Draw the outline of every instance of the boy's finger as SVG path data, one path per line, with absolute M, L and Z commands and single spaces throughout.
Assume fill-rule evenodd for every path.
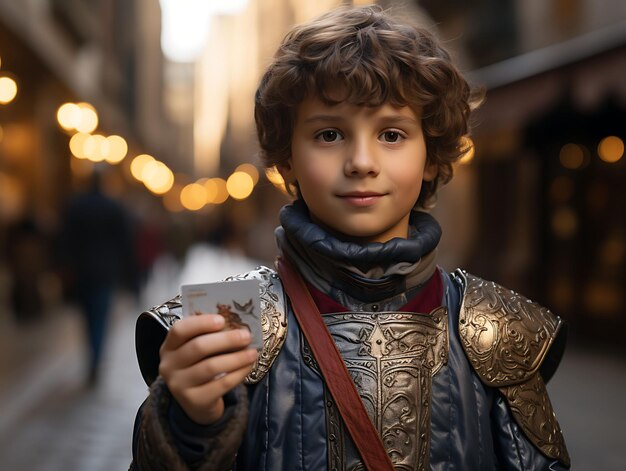
M 162 349 L 172 350 L 176 349 L 185 343 L 190 339 L 200 335 L 221 330 L 226 322 L 222 316 L 215 314 L 204 314 L 202 315 L 196 315 L 184 318 L 174 324 L 169 331 L 163 344 Z
M 187 368 L 203 360 L 208 357 L 241 350 L 247 346 L 251 340 L 250 332 L 246 329 L 235 329 L 199 335 L 190 339 L 174 351 L 169 351 L 167 356 L 162 354 L 160 366 L 167 370 L 179 370 Z
M 189 367 L 177 373 L 177 381 L 183 382 L 189 387 L 193 387 L 216 381 L 229 374 L 244 368 L 252 366 L 257 357 L 257 350 L 249 348 L 244 350 L 208 358 Z
M 192 389 L 190 396 L 194 396 L 201 401 L 213 401 L 222 396 L 243 382 L 245 378 L 251 371 L 252 365 L 248 365 L 221 376 L 209 382 Z
M 183 368 L 192 365 L 201 361 L 205 358 L 242 349 L 249 345 L 251 338 L 250 332 L 246 329 L 235 329 L 198 336 L 190 340 L 178 348 L 176 352 L 176 364 L 179 368 Z

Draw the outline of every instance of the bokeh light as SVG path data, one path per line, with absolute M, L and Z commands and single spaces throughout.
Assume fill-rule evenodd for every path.
M 104 160 L 105 156 L 108 152 L 108 144 L 106 138 L 102 135 L 96 134 L 98 135 L 89 135 L 85 140 L 83 146 L 83 151 L 85 158 L 93 162 L 100 162 Z
M 62 128 L 67 131 L 76 131 L 89 134 L 93 132 L 97 127 L 99 122 L 97 113 L 94 107 L 90 104 L 85 102 L 79 103 L 65 103 L 58 108 L 57 113 L 57 121 Z
M 244 172 L 251 176 L 252 177 L 253 185 L 256 185 L 259 179 L 259 172 L 255 165 L 254 165 L 250 163 L 244 163 L 240 165 L 235 169 L 235 172 Z
M 206 196 L 207 204 L 213 204 L 217 196 L 218 196 L 219 188 L 214 178 L 210 179 L 205 179 L 201 182 L 204 187 L 206 192 Z
M 140 154 L 132 160 L 130 168 L 132 176 L 138 181 L 142 181 L 142 175 L 143 169 L 147 163 L 155 160 L 154 157 L 147 154 Z
M 573 143 L 569 143 L 564 145 L 561 149 L 559 153 L 559 157 L 561 165 L 566 168 L 574 170 L 582 167 L 585 162 L 585 151 L 583 147 L 577 144 Z
M 207 179 L 207 178 L 200 179 L 195 183 L 202 185 L 205 191 L 206 199 L 206 204 L 214 204 L 218 205 L 224 203 L 230 195 L 228 190 L 226 180 L 216 177 Z
M 81 110 L 77 104 L 73 103 L 65 103 L 59 107 L 57 111 L 57 120 L 60 126 L 67 131 L 75 130 L 78 125 L 79 125 L 81 117 Z
M 80 159 L 86 159 L 85 150 L 85 142 L 91 135 L 84 133 L 75 133 L 71 138 L 69 144 L 71 154 Z
M 0 78 L 0 104 L 7 104 L 11 102 L 15 98 L 17 94 L 18 88 L 16 81 L 9 77 L 4 76 Z
M 601 261 L 605 266 L 618 269 L 626 262 L 626 240 L 623 234 L 622 234 L 617 231 L 607 237 L 603 243 L 601 244 L 599 252 Z
M 226 181 L 221 178 L 214 178 L 210 179 L 215 183 L 217 189 L 217 193 L 212 202 L 214 204 L 222 204 L 228 200 L 229 194 L 227 187 Z
M 76 104 L 80 109 L 80 119 L 78 123 L 75 128 L 78 132 L 91 133 L 97 128 L 98 124 L 98 116 L 94 107 L 88 103 L 83 102 Z
M 615 136 L 608 136 L 601 140 L 597 148 L 598 154 L 601 160 L 608 163 L 614 163 L 619 161 L 623 157 L 624 153 L 624 143 L 619 137 Z
M 174 176 L 172 171 L 163 163 L 157 160 L 153 160 L 146 163 L 141 172 L 141 179 L 146 187 L 147 188 L 154 193 L 160 195 L 168 192 L 172 187 L 174 183 Z
M 19 179 L 11 175 L 2 173 L 0 171 L 0 219 L 7 221 L 14 220 L 19 217 L 24 208 L 25 198 L 24 189 L 23 185 Z
M 233 199 L 240 200 L 247 198 L 253 192 L 254 185 L 252 177 L 247 173 L 240 171 L 232 173 L 227 180 L 226 185 L 229 194 Z
M 578 217 L 574 210 L 569 207 L 563 207 L 556 210 L 553 214 L 551 220 L 552 231 L 558 238 L 565 239 L 571 238 L 576 232 L 578 228 Z
M 107 162 L 112 164 L 116 164 L 120 162 L 126 157 L 128 150 L 128 146 L 126 140 L 120 136 L 116 135 L 111 135 L 106 138 L 108 143 L 109 148 L 108 155 L 104 158 Z
M 180 200 L 184 208 L 192 211 L 196 211 L 202 208 L 206 203 L 206 192 L 202 184 L 196 183 L 190 183 L 184 187 L 181 191 L 180 196 Z

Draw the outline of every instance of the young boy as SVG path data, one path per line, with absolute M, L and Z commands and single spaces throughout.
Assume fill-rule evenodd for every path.
M 296 201 L 282 209 L 276 236 L 282 259 L 301 276 L 327 331 L 331 335 L 361 399 L 355 409 L 365 409 L 371 423 L 355 431 L 334 385 L 340 375 L 326 373 L 318 347 L 321 337 L 306 332 L 300 296 L 288 288 L 289 273 L 262 268 L 242 276 L 260 278 L 264 343 L 261 353 L 247 347 L 251 339 L 247 330 L 223 330 L 224 319 L 213 314 L 181 318 L 178 298 L 141 315 L 136 329 L 140 367 L 152 391 L 137 415 L 133 443 L 135 469 L 340 470 L 395 469 L 523 470 L 566 469 L 570 460 L 544 384 L 554 372 L 562 353 L 564 330 L 559 317 L 515 293 L 459 270 L 449 275 L 435 265 L 440 228 L 430 214 L 417 210 L 431 204 L 439 185 L 450 181 L 453 163 L 462 153 L 472 102 L 470 88 L 451 63 L 450 57 L 428 32 L 398 22 L 378 8 L 339 8 L 289 32 L 257 88 L 255 116 L 265 166 L 276 166 L 296 196 Z M 386 465 L 371 465 L 368 447 L 354 443 L 372 425 L 379 437 L 370 442 L 372 450 L 382 445 Z

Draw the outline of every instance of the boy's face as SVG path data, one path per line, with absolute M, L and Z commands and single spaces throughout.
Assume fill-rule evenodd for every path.
M 297 182 L 302 196 L 309 208 L 312 220 L 340 237 L 363 243 L 372 242 L 385 242 L 395 237 L 406 238 L 408 234 L 409 216 L 418 198 L 423 180 L 430 181 L 436 177 L 436 165 L 426 167 L 426 148 L 420 118 L 408 107 L 399 108 L 386 104 L 377 109 L 341 103 L 332 107 L 311 96 L 301 103 L 297 109 L 291 149 L 292 155 L 288 162 L 279 169 L 287 182 Z

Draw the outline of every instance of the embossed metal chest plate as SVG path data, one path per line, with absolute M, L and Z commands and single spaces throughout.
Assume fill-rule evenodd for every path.
M 324 320 L 340 351 L 368 413 L 380 435 L 396 469 L 409 470 L 419 470 L 428 469 L 430 434 L 430 406 L 432 377 L 448 360 L 448 321 L 446 308 L 441 307 L 428 314 L 393 312 L 374 313 L 355 312 L 324 315 Z M 329 470 L 351 470 L 364 469 L 358 454 L 345 430 L 332 398 L 326 394 L 329 461 Z M 304 352 L 310 365 L 317 369 L 313 358 Z

